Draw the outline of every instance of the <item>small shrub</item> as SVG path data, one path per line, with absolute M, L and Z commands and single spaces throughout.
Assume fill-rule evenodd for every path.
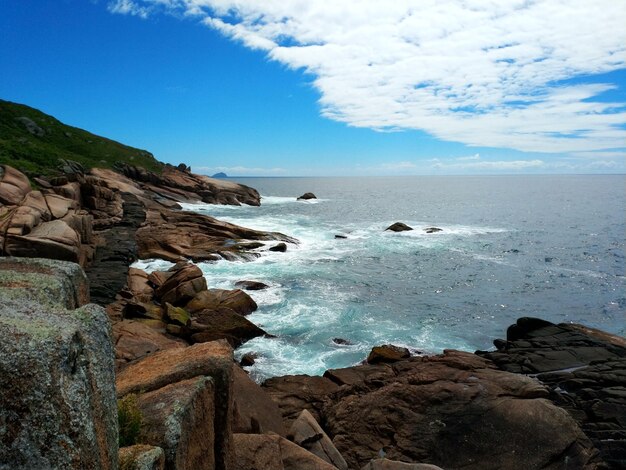
M 118 401 L 118 412 L 119 434 L 119 447 L 124 447 L 136 444 L 141 430 L 142 419 L 142 415 L 137 402 L 137 394 L 128 394 Z

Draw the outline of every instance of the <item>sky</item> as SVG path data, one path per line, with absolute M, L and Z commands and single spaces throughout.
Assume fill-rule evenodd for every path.
M 174 164 L 184 162 L 200 173 L 224 172 L 233 176 L 297 176 L 580 173 L 626 173 L 626 0 L 293 0 L 1 0 L 0 5 L 0 98 L 26 104 L 51 114 L 66 123 L 152 152 L 159 160 Z

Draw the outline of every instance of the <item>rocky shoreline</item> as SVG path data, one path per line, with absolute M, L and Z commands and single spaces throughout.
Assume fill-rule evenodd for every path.
M 272 469 L 531 469 L 614 469 L 626 467 L 626 339 L 578 325 L 554 325 L 539 319 L 523 318 L 509 328 L 506 340 L 495 340 L 496 350 L 472 353 L 448 350 L 437 356 L 415 357 L 392 346 L 374 349 L 364 364 L 325 372 L 324 377 L 296 376 L 275 377 L 258 386 L 233 359 L 233 348 L 254 337 L 268 334 L 245 318 L 257 305 L 243 290 L 212 289 L 194 262 L 262 256 L 264 250 L 282 251 L 297 240 L 282 234 L 255 231 L 180 209 L 179 202 L 259 205 L 260 199 L 255 189 L 194 174 L 185 165 L 167 166 L 160 175 L 126 164 L 114 170 L 89 170 L 67 162 L 63 176 L 35 180 L 36 190 L 22 173 L 5 165 L 0 168 L 0 349 L 0 468 Z M 117 403 L 130 403 L 139 420 L 129 446 L 118 450 Z M 160 258 L 176 263 L 169 271 L 148 273 L 128 266 L 138 258 Z

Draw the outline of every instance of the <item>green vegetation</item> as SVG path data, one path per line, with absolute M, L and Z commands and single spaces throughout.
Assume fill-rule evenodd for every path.
M 130 446 L 136 444 L 141 430 L 142 419 L 142 415 L 137 402 L 137 394 L 129 394 L 118 400 L 118 412 L 119 434 L 119 447 Z
M 142 167 L 158 173 L 164 165 L 155 159 L 152 154 L 146 151 L 130 147 L 103 137 L 98 136 L 81 129 L 65 125 L 53 117 L 25 105 L 0 100 L 0 164 L 7 164 L 16 168 L 30 176 L 47 175 L 55 175 L 60 159 L 72 160 L 80 163 L 86 168 L 98 167 L 103 168 L 112 168 L 116 162 L 123 162 Z

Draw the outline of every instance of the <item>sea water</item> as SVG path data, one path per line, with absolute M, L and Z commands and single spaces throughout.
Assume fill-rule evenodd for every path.
M 250 371 L 257 380 L 284 374 L 322 374 L 326 369 L 344 367 L 363 361 L 373 345 L 390 343 L 428 354 L 451 348 L 469 351 L 491 348 L 493 339 L 503 337 L 508 326 L 521 316 L 536 316 L 555 322 L 577 322 L 624 336 L 626 324 L 626 288 L 625 265 L 626 196 L 624 176 L 554 176 L 305 178 L 243 178 L 236 181 L 258 189 L 263 198 L 261 207 L 194 204 L 183 208 L 255 229 L 281 232 L 300 240 L 284 253 L 261 250 L 259 259 L 247 262 L 220 261 L 200 264 L 210 287 L 232 289 L 240 279 L 268 283 L 269 289 L 249 292 L 260 308 L 248 318 L 276 337 L 251 339 L 236 351 L 237 358 L 250 351 L 260 356 Z M 399 220 L 415 230 L 397 233 L 384 229 Z M 148 270 L 166 267 L 167 263 L 149 260 L 138 264 Z M 305 192 L 314 192 L 319 199 L 299 202 L 296 198 Z M 425 233 L 427 227 L 442 228 L 440 233 Z M 336 344 L 335 338 L 345 339 L 348 344 Z

